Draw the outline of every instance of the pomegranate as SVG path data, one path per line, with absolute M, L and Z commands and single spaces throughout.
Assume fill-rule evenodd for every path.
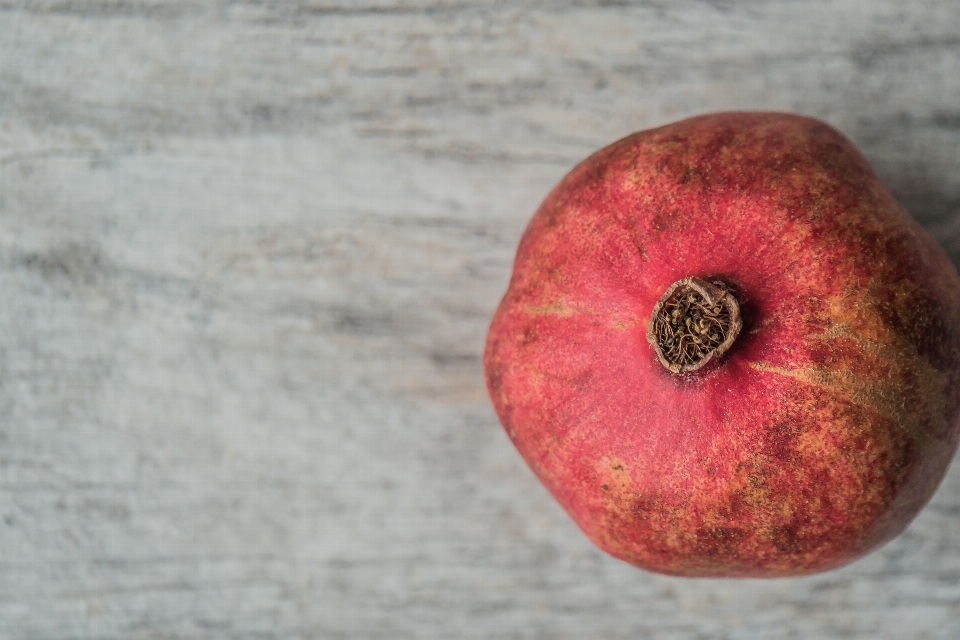
M 942 250 L 898 205 L 851 142 L 825 123 L 801 116 L 776 113 L 723 113 L 702 116 L 630 135 L 579 163 L 552 191 L 534 215 L 520 241 L 511 282 L 490 326 L 483 360 L 489 394 L 505 430 L 534 473 L 590 539 L 613 556 L 652 571 L 680 576 L 767 577 L 809 574 L 839 567 L 882 545 L 902 531 L 932 495 L 946 471 L 960 435 L 960 277 Z

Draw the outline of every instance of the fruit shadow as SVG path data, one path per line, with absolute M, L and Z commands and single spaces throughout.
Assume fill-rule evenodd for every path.
M 934 238 L 947 254 L 956 268 L 960 271 L 960 187 L 941 183 L 926 177 L 914 177 L 898 180 L 890 186 L 893 194 L 900 203 Z
M 846 129 L 881 179 L 901 205 L 929 232 L 945 251 L 960 272 L 960 156 L 955 152 L 960 146 L 960 111 L 953 113 L 880 115 L 858 121 L 855 125 Z

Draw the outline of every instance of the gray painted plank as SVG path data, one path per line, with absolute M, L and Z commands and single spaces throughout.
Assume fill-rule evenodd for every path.
M 678 580 L 641 573 L 594 550 L 537 483 L 502 434 L 485 396 L 478 360 L 487 321 L 505 286 L 516 241 L 539 199 L 580 157 L 629 132 L 704 111 L 740 108 L 788 109 L 822 117 L 852 136 L 904 204 L 960 262 L 960 4 L 951 1 L 617 2 L 78 2 L 0 2 L 0 501 L 0 638 L 953 638 L 960 627 L 960 476 L 955 467 L 932 502 L 903 536 L 861 562 L 824 576 L 771 582 Z

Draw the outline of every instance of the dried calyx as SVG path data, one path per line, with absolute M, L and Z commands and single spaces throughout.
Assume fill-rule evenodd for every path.
M 648 326 L 647 339 L 653 347 L 661 364 L 675 374 L 693 371 L 700 369 L 729 350 L 739 334 L 742 326 L 738 301 L 722 282 L 708 282 L 695 277 L 689 277 L 675 283 L 668 288 L 654 307 Z

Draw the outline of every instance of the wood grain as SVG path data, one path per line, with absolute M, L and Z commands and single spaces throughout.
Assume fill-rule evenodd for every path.
M 506 285 L 514 248 L 529 215 L 556 180 L 589 152 L 627 133 L 704 111 L 759 108 L 798 111 L 826 119 L 852 137 L 904 204 L 960 262 L 960 4 L 947 0 L 552 2 L 267 2 L 0 0 L 0 599 L 0 638 L 953 638 L 960 627 L 960 473 L 955 467 L 931 503 L 905 534 L 862 562 L 825 576 L 772 582 L 675 580 L 642 573 L 595 551 L 538 485 L 501 432 L 486 399 L 478 363 L 486 323 Z

